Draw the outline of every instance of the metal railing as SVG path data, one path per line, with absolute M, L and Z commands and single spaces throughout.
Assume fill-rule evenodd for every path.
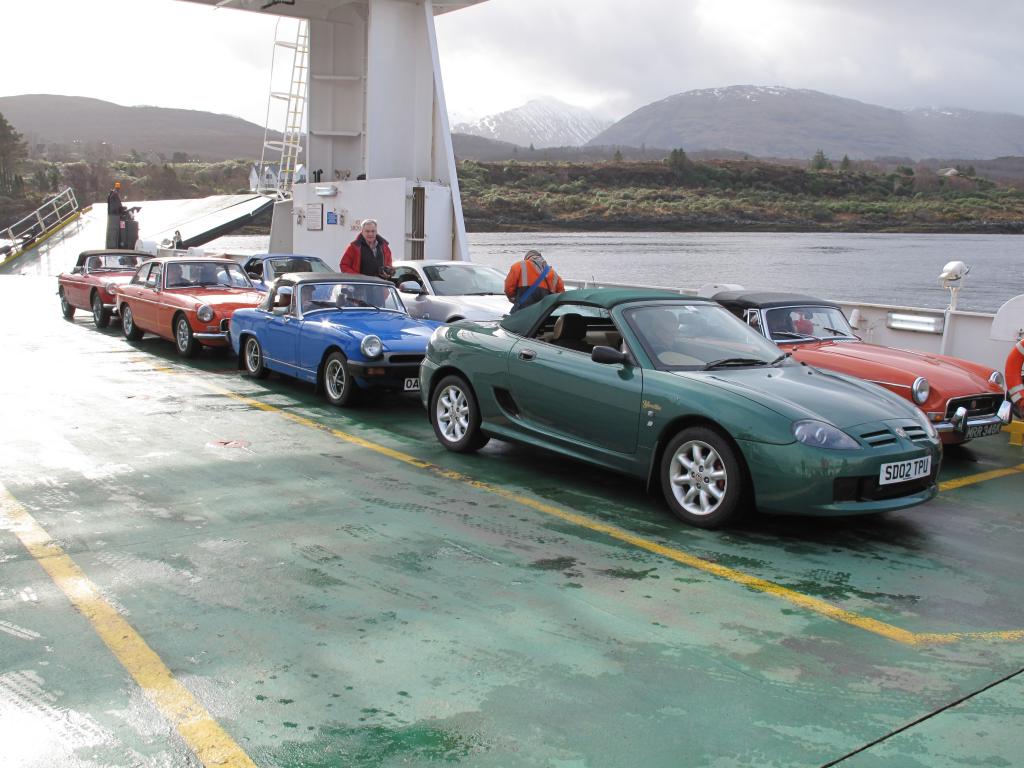
M 69 187 L 47 201 L 33 212 L 0 232 L 0 239 L 10 242 L 10 255 L 27 247 L 48 233 L 60 227 L 79 212 L 79 206 L 73 190 Z

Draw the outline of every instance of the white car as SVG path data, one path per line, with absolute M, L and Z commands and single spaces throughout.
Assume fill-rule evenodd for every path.
M 392 281 L 398 286 L 407 309 L 412 317 L 449 323 L 459 320 L 497 320 L 508 314 L 512 306 L 504 293 L 504 275 L 494 268 L 467 262 L 435 260 L 401 261 L 393 263 L 395 271 Z

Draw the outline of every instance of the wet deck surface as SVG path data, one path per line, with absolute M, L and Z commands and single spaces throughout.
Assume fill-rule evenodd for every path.
M 848 766 L 1018 765 L 1024 746 L 1024 628 L 1020 583 L 1024 537 L 1024 471 L 946 490 L 932 503 L 900 514 L 846 520 L 758 519 L 735 531 L 704 532 L 682 526 L 635 482 L 495 441 L 476 457 L 457 457 L 438 447 L 417 400 L 394 398 L 346 412 L 329 407 L 304 385 L 277 377 L 259 383 L 240 377 L 230 356 L 206 353 L 194 362 L 179 362 L 168 343 L 154 338 L 128 345 L 115 328 L 98 332 L 83 312 L 72 322 L 61 321 L 52 281 L 2 277 L 0 482 L 6 489 L 0 533 L 0 742 L 7 766 L 179 766 L 200 764 L 193 747 L 133 677 L 133 657 L 119 660 L 101 638 L 96 619 L 75 608 L 11 520 L 26 515 L 50 535 L 55 563 L 65 554 L 250 760 L 260 766 L 414 766 L 447 762 L 478 766 L 818 766 L 882 740 L 838 764 Z M 1024 464 L 1024 453 L 1003 435 L 946 454 L 943 482 Z M 795 594 L 847 612 L 844 619 L 798 603 Z

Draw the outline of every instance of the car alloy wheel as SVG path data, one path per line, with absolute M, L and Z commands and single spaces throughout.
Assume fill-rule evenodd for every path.
M 249 375 L 258 378 L 263 378 L 267 376 L 268 372 L 265 366 L 261 346 L 258 340 L 252 336 L 247 336 L 244 345 L 244 363 L 246 371 Z
M 741 498 L 744 494 L 745 477 L 735 450 L 727 439 L 716 431 L 706 427 L 690 427 L 677 434 L 666 447 L 661 464 L 662 485 L 664 494 L 673 512 L 684 521 L 700 527 L 713 528 L 735 520 L 741 512 Z
M 176 347 L 179 354 L 184 357 L 193 357 L 199 352 L 198 343 L 195 341 L 191 327 L 187 319 L 183 314 L 179 316 L 175 324 L 175 335 Z
M 433 391 L 430 410 L 432 426 L 439 441 L 444 447 L 455 452 L 471 452 L 477 450 L 487 443 L 489 439 L 480 429 L 481 420 L 474 394 L 469 386 L 460 376 L 446 376 Z
M 336 406 L 345 406 L 351 404 L 355 396 L 356 384 L 347 371 L 347 359 L 340 351 L 334 351 L 327 358 L 323 366 L 322 381 L 323 390 L 329 402 Z
M 61 312 L 63 317 L 68 320 L 73 319 L 75 313 L 75 309 L 68 301 L 63 288 L 60 288 L 59 295 L 61 307 Z
M 110 319 L 110 311 L 104 307 L 102 300 L 98 292 L 94 292 L 92 299 L 92 312 L 95 325 L 99 328 L 105 328 L 109 325 Z
M 121 311 L 122 327 L 125 337 L 130 340 L 136 341 L 142 338 L 144 334 L 142 330 L 134 323 L 134 318 L 132 310 L 128 304 L 124 304 Z

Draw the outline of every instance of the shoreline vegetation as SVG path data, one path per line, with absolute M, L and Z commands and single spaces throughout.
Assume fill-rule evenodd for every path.
M 741 158 L 690 158 L 683 149 L 674 149 L 663 159 L 624 159 L 618 149 L 610 160 L 459 160 L 457 167 L 466 225 L 469 231 L 714 231 L 908 233 L 1024 233 L 1024 157 L 977 162 L 980 173 L 970 164 L 947 169 L 923 163 L 912 165 L 829 159 L 820 151 L 808 161 L 784 161 Z M 124 201 L 185 198 L 248 192 L 251 160 L 198 162 L 178 151 L 170 157 L 141 155 L 134 151 L 122 158 L 112 158 L 100 147 L 82 155 L 58 158 L 31 156 L 21 136 L 0 115 L 0 228 L 5 228 L 69 185 L 82 205 L 104 201 L 115 179 L 121 182 Z M 1011 181 L 986 179 L 986 165 L 993 163 L 1020 173 Z M 268 234 L 270 214 L 246 227 L 243 234 Z
M 991 233 L 1024 234 L 1024 190 L 979 177 L 970 166 L 936 172 L 928 168 L 900 165 L 891 170 L 857 169 L 845 157 L 840 168 L 819 153 L 806 168 L 757 160 L 690 160 L 682 150 L 674 150 L 666 161 L 550 162 L 460 162 L 457 169 L 468 231 L 736 231 L 905 233 Z

